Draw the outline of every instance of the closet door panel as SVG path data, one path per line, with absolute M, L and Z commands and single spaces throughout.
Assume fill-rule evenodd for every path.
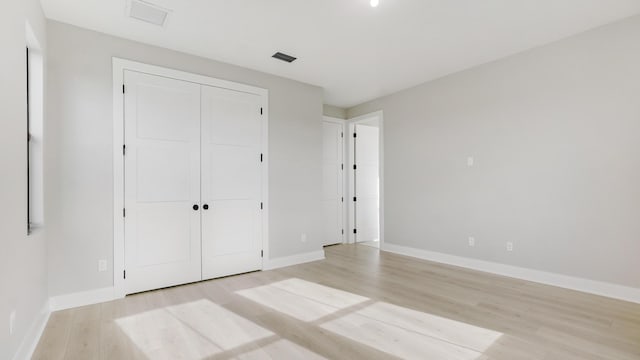
M 357 231 L 356 238 L 357 242 L 379 241 L 379 140 L 379 128 L 359 124 L 355 126 L 357 135 L 355 139 L 355 162 L 357 166 L 355 173 L 355 192 L 357 199 L 355 206 L 355 222 Z
M 203 122 L 208 123 L 202 128 L 208 132 L 204 135 L 211 144 L 226 144 L 253 148 L 261 143 L 262 131 L 262 120 L 260 112 L 260 96 L 226 89 L 203 86 Z
M 202 213 L 202 260 L 203 280 L 261 269 L 262 265 L 261 253 L 262 249 L 261 192 L 262 184 L 260 155 L 262 134 L 261 98 L 257 95 L 213 87 L 203 86 L 202 91 L 202 201 L 208 208 Z
M 329 245 L 343 242 L 343 157 L 343 125 L 332 122 L 323 121 L 323 195 L 322 204 L 323 208 L 324 236 L 323 240 L 325 245 Z
M 133 293 L 201 280 L 200 211 L 193 211 L 193 205 L 200 202 L 200 86 L 192 83 L 125 70 L 126 92 L 124 96 L 126 154 L 124 158 L 125 187 L 125 249 L 126 293 Z
M 260 199 L 260 167 L 256 166 L 259 161 L 254 148 L 250 147 L 210 144 L 207 148 L 209 161 L 208 165 L 211 170 L 206 172 L 209 174 L 209 196 L 213 199 Z

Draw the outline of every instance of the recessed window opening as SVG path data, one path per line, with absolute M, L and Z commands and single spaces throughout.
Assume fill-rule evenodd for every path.
M 25 76 L 26 86 L 26 134 L 27 180 L 27 214 L 26 218 L 27 232 L 30 233 L 44 224 L 43 207 L 43 116 L 43 93 L 44 83 L 43 60 L 41 49 L 33 31 L 27 22 L 26 27 L 26 50 L 25 54 L 26 66 L 26 72 Z

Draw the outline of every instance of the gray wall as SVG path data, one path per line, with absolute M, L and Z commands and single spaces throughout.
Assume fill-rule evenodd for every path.
M 342 119 L 347 119 L 347 111 L 346 109 L 330 105 L 323 105 L 323 114 L 326 116 Z
M 348 109 L 349 118 L 377 110 L 384 110 L 385 172 L 385 241 L 389 243 L 636 287 L 640 287 L 639 255 L 640 249 L 640 43 L 640 17 L 634 17 L 559 42 L 453 75 Z M 476 166 L 467 168 L 467 156 L 475 156 Z M 506 241 L 514 241 L 514 252 L 505 252 Z M 468 236 L 476 237 L 476 247 L 468 247 Z
M 43 228 L 27 237 L 26 228 L 27 215 L 26 111 L 25 20 L 29 21 L 44 50 L 46 46 L 45 24 L 39 1 L 35 0 L 12 0 L 3 3 L 0 19 L 0 170 L 0 269 L 0 359 L 11 359 L 14 355 L 37 319 L 39 313 L 47 299 L 45 245 Z M 12 310 L 16 310 L 16 321 L 13 336 L 9 335 L 8 319 Z
M 49 146 L 49 162 L 51 169 L 47 183 L 49 198 L 46 214 L 49 225 L 48 251 L 50 292 L 52 296 L 111 286 L 113 281 L 111 272 L 97 273 L 97 260 L 108 259 L 110 271 L 113 263 L 112 195 L 112 56 L 119 57 L 257 86 L 269 89 L 269 141 L 270 173 L 269 178 L 270 218 L 269 229 L 271 258 L 321 250 L 321 156 L 322 144 L 321 129 L 323 92 L 321 88 L 242 68 L 114 37 L 56 22 L 48 22 L 49 50 L 48 84 Z M 300 242 L 303 231 L 309 237 L 306 243 Z

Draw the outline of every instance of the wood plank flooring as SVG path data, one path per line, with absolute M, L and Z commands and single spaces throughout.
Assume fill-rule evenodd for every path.
M 513 359 L 640 359 L 640 305 L 553 287 L 395 255 L 362 245 L 338 245 L 326 248 L 326 260 L 276 270 L 248 274 L 133 295 L 116 301 L 57 312 L 52 314 L 34 355 L 35 359 L 358 359 L 459 359 L 464 360 Z

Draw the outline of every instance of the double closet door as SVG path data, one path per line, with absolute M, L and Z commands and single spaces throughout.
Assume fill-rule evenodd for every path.
M 124 104 L 125 140 L 124 154 L 125 222 L 125 280 L 127 294 L 262 269 L 262 139 L 263 123 L 261 107 L 263 100 L 261 95 L 215 87 L 127 70 L 124 74 L 125 84 Z

